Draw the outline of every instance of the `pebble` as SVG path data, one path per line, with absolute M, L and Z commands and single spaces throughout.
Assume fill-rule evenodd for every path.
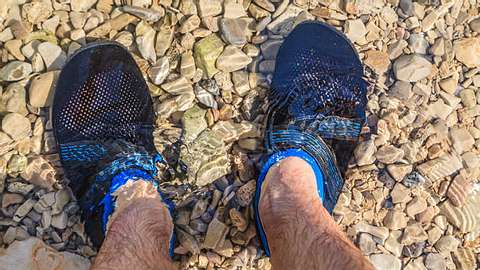
M 390 254 L 374 254 L 369 256 L 370 260 L 376 269 L 400 270 L 402 265 L 401 261 L 397 258 L 394 256 Z
M 440 211 L 441 214 L 447 217 L 448 222 L 450 223 L 460 230 L 460 231 L 465 233 L 473 230 L 480 222 L 480 214 L 477 210 L 478 204 L 480 200 L 479 196 L 467 196 L 464 204 L 460 207 L 456 207 L 448 200 L 439 205 Z
M 238 189 L 235 194 L 236 196 L 236 200 L 240 206 L 244 207 L 248 206 L 252 202 L 254 195 L 254 194 L 256 187 L 256 181 L 254 180 L 250 180 L 245 184 Z
M 400 148 L 390 145 L 387 145 L 380 147 L 376 153 L 376 156 L 377 160 L 383 163 L 387 164 L 391 164 L 396 162 L 403 158 L 404 154 L 404 151 Z
M 68 217 L 66 213 L 65 212 L 61 212 L 60 214 L 52 216 L 51 222 L 51 226 L 58 229 L 64 229 L 67 227 Z
M 135 40 L 141 55 L 145 59 L 155 64 L 156 60 L 155 40 L 156 32 L 152 27 L 146 23 L 142 21 L 137 25 L 135 30 L 136 36 Z
M 472 183 L 461 174 L 457 174 L 459 175 L 455 176 L 450 185 L 447 191 L 447 196 L 452 204 L 457 207 L 462 207 L 465 202 L 467 198 L 467 197 L 472 190 Z
M 362 21 L 359 19 L 355 20 L 348 20 L 345 24 L 345 33 L 348 38 L 353 42 L 356 43 L 360 43 L 364 42 L 364 39 L 367 32 L 366 28 Z
M 2 206 L 0 206 L 4 209 L 11 205 L 22 203 L 24 200 L 23 196 L 19 194 L 11 193 L 3 193 L 2 200 Z
M 401 243 L 405 245 L 409 245 L 423 241 L 427 240 L 428 239 L 428 235 L 427 234 L 423 229 L 420 224 L 416 223 L 415 223 L 408 225 L 404 230 L 402 236 Z
M 403 101 L 407 100 L 411 97 L 412 93 L 412 87 L 411 83 L 403 81 L 396 81 L 389 90 L 388 92 L 389 96 L 391 96 Z
M 373 236 L 375 241 L 381 244 L 383 244 L 389 235 L 389 232 L 387 228 L 383 227 L 379 227 L 371 225 L 368 224 L 363 221 L 362 221 L 357 224 L 356 224 L 354 228 L 357 233 L 367 233 Z
M 163 9 L 159 10 L 151 9 L 135 6 L 130 6 L 126 5 L 122 7 L 123 11 L 130 14 L 135 16 L 143 20 L 150 22 L 156 22 L 160 20 L 164 15 L 164 13 Z
M 199 0 L 197 5 L 200 17 L 204 17 L 215 16 L 221 14 L 222 10 L 222 2 L 219 0 Z
M 402 253 L 404 245 L 400 243 L 401 235 L 402 235 L 402 231 L 391 231 L 389 236 L 385 242 L 384 246 L 386 250 L 390 251 L 393 254 L 398 257 L 400 257 Z
M 34 199 L 28 199 L 21 205 L 17 209 L 14 215 L 13 220 L 13 221 L 18 222 L 20 222 L 30 211 L 33 207 L 36 202 Z
M 216 249 L 224 240 L 230 228 L 220 221 L 218 219 L 214 218 L 210 223 L 206 234 L 205 239 L 202 245 L 203 248 L 214 249 Z
M 387 71 L 390 65 L 390 62 L 389 55 L 385 52 L 380 51 L 376 50 L 370 50 L 365 53 L 365 56 L 364 63 L 371 68 L 378 74 L 382 74 Z
M 399 230 L 405 228 L 409 219 L 406 216 L 402 211 L 394 210 L 389 210 L 383 220 L 383 223 L 388 229 L 393 230 Z
M 33 78 L 30 85 L 28 92 L 29 100 L 29 105 L 36 107 L 48 107 L 52 105 L 55 87 L 59 72 L 55 71 L 50 71 L 52 72 L 47 72 L 39 75 Z
M 224 3 L 224 15 L 223 13 L 224 18 L 228 18 L 233 19 L 243 17 L 247 15 L 242 3 L 242 1 L 234 0 L 225 0 Z
M 469 23 L 470 28 L 475 32 L 480 33 L 480 18 L 477 18 L 473 20 Z
M 432 71 L 432 64 L 427 60 L 423 57 L 417 54 L 413 54 L 409 55 L 405 55 L 401 56 L 397 59 L 395 61 L 393 65 L 393 70 L 397 79 L 403 81 L 411 82 L 415 82 L 423 79 L 430 75 Z
M 411 200 L 411 197 L 409 196 L 410 192 L 409 189 L 405 186 L 399 183 L 396 183 L 391 193 L 390 194 L 392 198 L 392 202 L 395 204 L 398 203 L 407 202 Z
M 448 254 L 453 251 L 456 250 L 460 243 L 458 239 L 453 236 L 449 235 L 445 236 L 442 236 L 438 241 L 437 240 L 434 246 L 438 252 L 444 254 Z
M 477 268 L 476 256 L 477 254 L 470 248 L 459 248 L 453 252 L 453 258 L 457 269 L 464 269 L 473 270 Z
M 471 134 L 464 128 L 452 128 L 451 130 L 450 128 L 449 136 L 452 141 L 453 145 L 453 147 L 457 152 L 457 153 L 461 154 L 471 149 L 475 143 L 475 141 Z
M 467 38 L 455 41 L 453 47 L 454 52 L 455 54 L 455 58 L 469 68 L 474 68 L 480 66 L 480 38 L 476 37 Z
M 165 80 L 169 74 L 170 68 L 168 57 L 160 57 L 162 58 L 158 59 L 154 66 L 151 67 L 148 71 L 148 75 L 152 82 L 157 85 L 161 85 Z
M 67 58 L 66 54 L 65 53 L 60 46 L 57 45 L 49 42 L 44 42 L 40 44 L 39 44 L 37 48 L 37 49 L 41 56 L 43 60 L 48 71 L 61 69 L 65 63 Z
M 194 55 L 196 66 L 202 69 L 209 79 L 218 72 L 218 70 L 215 65 L 217 59 L 223 51 L 224 44 L 220 38 L 215 34 L 212 34 L 208 36 L 195 43 L 194 48 Z
M 239 18 L 233 19 L 225 18 L 221 20 L 219 26 L 221 30 L 223 39 L 228 43 L 232 45 L 241 46 L 245 45 L 247 42 L 247 31 L 248 27 L 246 19 Z
M 231 72 L 242 69 L 248 65 L 252 60 L 251 58 L 238 48 L 232 45 L 228 45 L 225 49 L 220 55 L 217 60 L 216 65 L 219 70 L 226 72 Z
M 32 67 L 29 63 L 18 61 L 12 61 L 0 69 L 0 81 L 17 81 L 21 80 L 25 78 L 32 73 Z
M 354 155 L 358 166 L 362 166 L 371 164 L 375 161 L 375 157 L 374 152 L 375 154 L 376 150 L 375 144 L 373 140 L 367 140 L 369 141 L 364 141 L 359 143 L 355 149 L 354 151 Z
M 429 45 L 428 41 L 426 40 L 423 34 L 411 34 L 408 41 L 409 43 L 409 45 L 415 53 L 420 54 L 426 54 L 428 49 Z
M 215 109 L 219 108 L 217 102 L 212 94 L 200 86 L 201 85 L 196 84 L 194 88 L 195 95 L 199 102 L 207 107 Z
M 419 196 L 416 196 L 408 203 L 406 208 L 406 212 L 409 216 L 413 218 L 416 215 L 426 210 L 427 208 L 427 203 L 425 199 Z
M 425 265 L 428 270 L 444 270 L 446 269 L 446 265 L 445 260 L 442 255 L 441 255 L 437 253 L 428 253 L 425 258 Z
M 6 133 L 13 139 L 17 141 L 23 139 L 27 137 L 31 134 L 31 124 L 29 120 L 25 117 L 18 113 L 10 113 L 3 117 L 2 122 L 2 130 Z

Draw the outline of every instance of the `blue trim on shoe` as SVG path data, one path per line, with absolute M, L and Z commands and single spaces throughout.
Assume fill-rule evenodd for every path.
M 104 206 L 104 210 L 102 218 L 102 229 L 105 235 L 106 233 L 108 221 L 110 217 L 113 213 L 115 206 L 114 197 L 111 195 L 119 188 L 127 183 L 127 181 L 131 180 L 135 181 L 140 180 L 151 182 L 155 187 L 160 195 L 162 201 L 167 207 L 171 216 L 173 217 L 174 204 L 170 200 L 166 199 L 163 193 L 159 189 L 159 185 L 150 174 L 143 170 L 135 169 L 128 169 L 116 175 L 112 178 L 111 185 L 108 192 L 100 203 L 100 204 Z M 169 242 L 169 254 L 172 258 L 174 255 L 174 246 L 176 239 L 176 235 L 174 230 Z
M 255 215 L 255 220 L 258 233 L 263 247 L 267 256 L 270 257 L 270 252 L 266 237 L 266 235 L 262 225 L 259 213 L 259 200 L 260 198 L 262 185 L 269 170 L 273 165 L 279 162 L 279 161 L 288 157 L 298 157 L 306 161 L 310 165 L 313 170 L 315 174 L 317 185 L 317 191 L 322 202 L 324 197 L 324 177 L 322 172 L 314 157 L 309 154 L 301 149 L 288 149 L 286 150 L 277 152 L 271 155 L 265 163 L 259 176 L 256 185 L 255 199 L 254 203 Z

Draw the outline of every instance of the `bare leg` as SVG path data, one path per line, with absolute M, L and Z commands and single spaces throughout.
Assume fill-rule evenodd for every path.
M 309 164 L 300 158 L 290 157 L 281 161 L 270 169 L 265 179 L 259 205 L 259 209 L 263 226 L 265 230 L 271 253 L 271 262 L 274 270 L 286 269 L 373 269 L 372 265 L 363 257 L 361 253 L 346 237 L 340 230 L 338 226 L 322 205 L 316 190 L 315 175 Z
M 144 269 L 164 269 L 168 270 L 172 269 L 176 269 L 168 253 L 169 242 L 173 229 L 173 223 L 167 208 L 162 202 L 156 190 L 152 184 L 144 181 L 138 181 L 136 182 L 129 182 L 117 191 L 117 207 L 109 222 L 109 228 L 104 242 L 95 260 L 92 270 L 102 270 L 113 269 L 117 270 Z

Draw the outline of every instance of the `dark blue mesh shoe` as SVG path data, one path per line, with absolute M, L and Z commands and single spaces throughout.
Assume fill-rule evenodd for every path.
M 342 177 L 351 157 L 365 120 L 365 114 L 367 85 L 363 78 L 363 67 L 353 46 L 343 34 L 327 24 L 319 22 L 306 22 L 297 26 L 284 41 L 278 52 L 274 74 L 268 99 L 269 105 L 266 118 L 265 145 L 268 155 L 257 183 L 255 203 L 257 228 L 262 243 L 267 255 L 270 254 L 258 211 L 258 205 L 263 181 L 270 167 L 281 159 L 291 156 L 300 157 L 310 164 L 315 173 L 319 195 L 326 210 L 332 213 L 344 182 Z
M 70 187 L 78 200 L 82 211 L 82 218 L 85 222 L 85 229 L 93 244 L 99 248 L 103 240 L 109 216 L 113 211 L 115 200 L 110 194 L 127 181 L 141 179 L 152 182 L 158 187 L 156 179 L 158 165 L 167 166 L 161 157 L 155 150 L 152 136 L 154 116 L 151 98 L 146 84 L 140 71 L 132 57 L 124 47 L 115 42 L 101 42 L 90 44 L 76 52 L 69 60 L 61 72 L 56 86 L 52 114 L 54 131 L 59 149 L 60 158 Z

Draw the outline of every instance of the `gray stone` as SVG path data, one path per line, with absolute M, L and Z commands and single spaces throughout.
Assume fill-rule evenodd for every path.
M 396 163 L 394 162 L 398 161 L 403 158 L 404 154 L 404 151 L 400 148 L 398 148 L 392 145 L 385 145 L 378 149 L 378 150 L 375 155 L 378 161 L 379 161 L 386 164 Z
M 372 254 L 376 249 L 376 244 L 373 240 L 371 235 L 366 233 L 360 233 L 358 240 L 358 245 L 361 250 L 362 250 L 363 254 L 368 255 Z
M 422 54 L 426 54 L 428 49 L 429 45 L 428 41 L 426 40 L 423 34 L 411 34 L 408 41 L 409 43 L 409 45 L 415 53 Z
M 65 63 L 67 58 L 66 54 L 62 49 L 61 47 L 55 44 L 48 42 L 44 42 L 38 45 L 38 51 L 42 57 L 43 60 L 48 71 L 61 69 Z
M 61 212 L 60 214 L 52 216 L 51 222 L 51 226 L 58 229 L 65 229 L 67 226 L 68 219 L 68 215 L 65 212 Z
M 20 222 L 30 211 L 33 207 L 36 202 L 34 199 L 28 199 L 21 205 L 18 208 L 15 213 L 13 219 L 16 222 Z
M 410 55 L 404 55 L 398 58 L 394 63 L 393 68 L 396 78 L 402 81 L 415 82 L 423 79 L 430 75 L 432 71 L 432 64 L 427 60 L 423 57 L 417 54 L 412 54 Z
M 204 248 L 213 249 L 222 246 L 226 236 L 229 230 L 229 227 L 227 226 L 222 222 L 215 218 L 210 222 L 202 247 Z
M 444 254 L 448 254 L 456 249 L 460 244 L 460 242 L 456 237 L 449 235 L 445 236 L 442 236 L 438 241 L 437 240 L 434 246 L 438 252 Z
M 400 270 L 402 264 L 400 260 L 394 256 L 390 254 L 374 254 L 370 256 L 370 260 L 376 269 L 379 270 L 387 269 L 392 270 Z
M 429 253 L 425 258 L 425 265 L 428 270 L 444 270 L 446 269 L 446 265 L 445 260 L 442 255 L 441 255 L 437 253 Z
M 283 40 L 277 39 L 272 39 L 274 40 L 269 40 L 261 44 L 260 46 L 263 57 L 267 60 L 275 60 L 276 58 L 276 56 L 280 47 L 283 42 Z
M 369 141 L 364 141 L 359 143 L 355 149 L 354 151 L 354 155 L 358 166 L 362 166 L 372 164 L 375 160 L 375 156 L 374 154 L 376 150 L 374 140 L 367 140 Z

